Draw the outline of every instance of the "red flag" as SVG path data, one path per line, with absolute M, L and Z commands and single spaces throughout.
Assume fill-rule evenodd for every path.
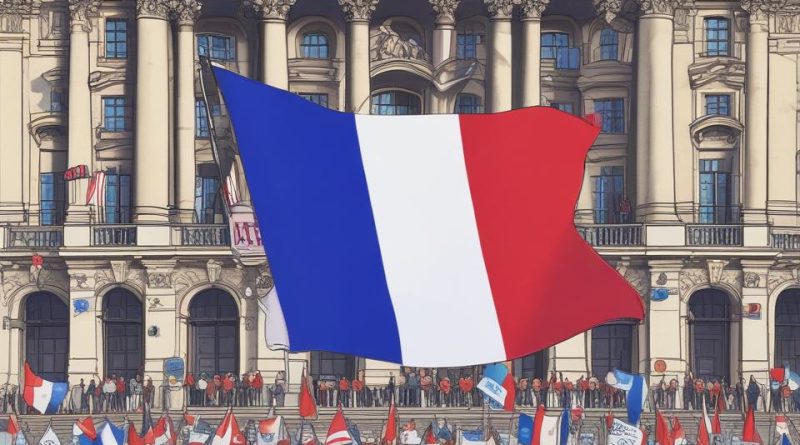
M 610 410 L 605 417 L 605 421 L 607 430 L 610 430 L 613 424 L 614 419 L 614 415 Z
M 595 127 L 600 128 L 602 128 L 602 115 L 599 113 L 590 113 L 585 116 L 585 120 L 587 121 Z
M 87 417 L 80 421 L 76 421 L 75 426 L 82 434 L 92 441 L 96 440 L 97 434 L 95 426 L 91 417 Z
M 532 438 L 532 445 L 539 445 L 542 432 L 543 421 L 546 413 L 545 405 L 540 404 L 538 407 L 534 417 L 534 424 Z
M 383 445 L 388 445 L 394 442 L 397 436 L 397 413 L 394 401 L 391 401 L 388 417 L 385 426 L 385 430 L 381 441 Z
M 704 418 L 701 418 L 699 422 L 698 429 L 696 445 L 710 445 L 710 437 L 709 432 L 707 428 L 707 425 Z
M 183 417 L 185 425 L 189 426 L 193 426 L 195 421 L 195 416 L 191 415 L 190 416 L 186 410 L 183 414 Z
M 642 427 L 640 427 L 641 433 L 642 431 L 642 436 L 641 445 L 647 445 L 648 443 L 648 435 L 646 430 Z
M 754 413 L 752 405 L 748 408 L 745 420 L 743 426 L 742 437 L 742 441 L 747 442 L 754 442 L 764 444 L 756 429 Z
M 712 421 L 712 425 L 711 430 L 712 434 L 721 434 L 721 423 L 718 410 L 715 410 L 715 412 Z
M 229 409 L 218 427 L 210 445 L 232 445 L 244 444 L 243 437 L 239 429 L 238 424 L 231 410 Z
M 436 436 L 433 430 L 433 425 L 431 422 L 431 424 L 426 430 L 423 435 L 423 439 L 422 444 L 425 445 L 434 445 L 438 444 L 438 441 Z
M 144 445 L 144 441 L 139 435 L 135 427 L 133 422 L 129 422 L 128 432 L 128 436 L 127 445 Z
M 310 388 L 310 383 L 307 377 L 304 369 L 302 374 L 301 387 L 301 391 L 299 401 L 299 413 L 302 418 L 311 418 L 317 416 L 316 403 Z
M 341 404 L 340 404 L 329 428 L 325 441 L 325 445 L 348 445 L 354 443 L 348 430 L 342 408 Z
M 724 391 L 725 390 L 721 391 L 717 397 L 717 405 L 715 410 L 715 414 L 717 412 L 724 412 L 726 408 Z
M 673 416 L 672 427 L 671 440 L 670 445 L 677 445 L 681 444 L 685 442 L 685 433 L 680 422 L 678 418 L 674 417 Z
M 673 445 L 673 442 L 671 440 L 671 434 L 669 425 L 667 421 L 663 416 L 660 410 L 656 410 L 656 443 L 663 445 Z
M 505 378 L 502 386 L 506 389 L 507 393 L 504 405 L 504 410 L 513 412 L 515 403 L 515 383 L 512 375 L 510 369 Z
M 13 415 L 8 417 L 7 430 L 6 432 L 12 436 L 16 434 L 20 431 L 16 418 Z

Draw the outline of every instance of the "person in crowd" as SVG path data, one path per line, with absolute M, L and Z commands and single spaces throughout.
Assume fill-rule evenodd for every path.
M 752 407 L 754 410 L 758 410 L 758 404 L 760 393 L 760 388 L 754 376 L 755 375 L 750 375 L 749 381 L 746 392 L 747 400 L 747 404 L 748 408 Z
M 386 387 L 386 393 L 384 399 L 386 403 L 390 403 L 394 400 L 395 383 L 395 379 L 394 375 L 390 371 L 389 381 Z
M 345 407 L 349 407 L 350 397 L 349 399 L 350 391 L 350 383 L 345 376 L 341 376 L 338 383 L 338 403 Z
M 540 405 L 545 404 L 545 398 L 542 397 L 542 390 L 543 392 L 542 384 L 542 380 L 539 378 L 534 378 L 532 382 L 532 404 L 537 407 Z
M 111 411 L 114 407 L 113 401 L 116 390 L 116 385 L 111 376 L 106 376 L 103 383 L 102 388 L 102 411 L 107 413 Z
M 352 388 L 354 406 L 359 407 L 365 406 L 364 399 L 364 393 L 363 370 L 359 370 L 357 373 L 356 378 L 352 380 L 351 384 Z
M 695 409 L 702 409 L 704 401 L 704 396 L 707 404 L 708 401 L 708 396 L 705 381 L 701 378 L 697 378 L 694 382 L 694 391 L 693 389 L 694 398 L 693 405 Z
M 666 388 L 666 383 L 663 376 L 652 392 L 653 396 L 653 402 L 655 406 L 661 409 L 664 409 Z
M 89 385 L 88 385 L 86 390 L 87 404 L 87 413 L 93 413 L 97 409 L 96 390 L 96 385 L 94 379 L 90 379 Z
M 445 377 L 439 381 L 439 391 L 442 396 L 442 406 L 445 407 L 452 405 L 451 398 L 451 383 L 449 377 Z
M 79 409 L 80 413 L 88 412 L 88 399 L 86 395 L 86 385 L 83 378 L 81 378 L 79 383 L 80 393 L 80 405 Z
M 196 384 L 197 398 L 197 402 L 203 406 L 206 406 L 208 403 L 208 395 L 207 397 L 209 383 L 209 379 L 207 374 L 204 371 L 197 380 Z
M 155 395 L 155 389 L 152 378 L 148 376 L 145 384 L 143 388 L 143 403 L 147 404 L 147 406 L 153 406 Z
M 674 378 L 670 380 L 665 392 L 665 409 L 676 409 L 676 400 L 678 389 L 678 380 Z
M 121 374 L 116 381 L 116 385 L 117 405 L 119 411 L 124 411 L 128 408 L 128 403 L 126 391 L 126 383 L 124 378 Z
M 283 407 L 285 399 L 286 388 L 285 371 L 278 371 L 274 381 L 273 394 L 275 398 L 275 402 L 277 407 Z
M 185 400 L 189 406 L 196 405 L 195 394 L 195 390 L 196 380 L 194 376 L 191 372 L 187 372 L 185 379 L 184 377 L 183 385 L 185 393 Z M 131 395 L 133 392 L 131 389 Z
M 472 377 L 473 376 L 469 375 L 464 378 L 463 384 L 460 382 L 460 386 L 465 398 L 465 402 L 468 408 L 468 409 L 472 409 L 473 403 L 474 382 Z
M 420 387 L 420 383 L 419 378 L 413 370 L 408 375 L 407 379 L 408 397 L 408 402 L 409 406 L 418 406 L 419 395 Z
M 516 387 L 515 400 L 515 404 L 519 406 L 527 406 L 525 398 L 525 394 L 528 389 L 528 379 L 524 377 L 520 377 L 517 383 Z M 459 382 L 460 387 L 461 382 Z
M 600 383 L 598 378 L 594 376 L 590 377 L 588 382 L 589 386 L 588 393 L 588 398 L 589 400 L 587 404 L 589 408 L 601 408 L 601 398 Z
M 233 402 L 233 393 L 235 384 L 234 379 L 231 373 L 227 373 L 222 379 L 222 386 L 223 396 L 221 404 L 225 406 L 232 406 Z
M 262 402 L 264 387 L 263 377 L 261 375 L 260 371 L 256 371 L 254 375 L 252 380 L 251 387 L 255 395 L 255 403 L 259 406 L 261 406 Z M 270 398 L 270 405 L 272 405 L 272 402 Z
M 244 429 L 244 436 L 246 441 L 246 445 L 254 445 L 257 443 L 257 439 L 258 429 L 254 420 L 248 420 Z M 243 382 L 245 379 L 243 375 Z
M 691 371 L 688 371 L 684 376 L 683 399 L 683 406 L 684 410 L 694 409 L 695 407 L 694 403 L 695 399 L 694 390 L 694 378 Z
M 572 396 L 575 388 L 573 383 L 567 378 L 565 378 L 562 383 L 561 406 L 565 408 L 570 408 L 572 405 Z
M 328 392 L 328 387 L 326 381 L 319 379 L 317 388 L 318 394 L 318 402 L 321 406 L 325 407 L 329 407 Z

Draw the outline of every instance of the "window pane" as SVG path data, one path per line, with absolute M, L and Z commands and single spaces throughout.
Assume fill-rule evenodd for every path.
M 402 91 L 391 91 L 376 94 L 372 96 L 372 100 L 371 113 L 381 115 L 409 115 L 420 114 L 421 110 L 421 105 L 419 97 L 413 94 Z
M 301 48 L 304 58 L 327 59 L 329 54 L 329 49 L 327 36 L 317 33 L 304 34 Z
M 456 108 L 455 112 L 461 114 L 483 113 L 483 109 L 480 97 L 472 94 L 464 94 L 466 93 L 458 95 L 456 104 Z
M 122 59 L 127 57 L 127 23 L 125 20 L 113 19 L 106 20 L 106 30 L 105 34 L 106 44 L 106 58 Z
M 600 99 L 594 101 L 594 110 L 595 114 L 599 115 L 601 119 L 602 133 L 625 133 L 623 99 L 616 98 L 614 99 Z
M 323 93 L 298 93 L 299 96 L 316 104 L 328 108 L 328 95 Z

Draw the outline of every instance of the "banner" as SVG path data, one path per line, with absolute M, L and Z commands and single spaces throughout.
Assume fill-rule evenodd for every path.
M 609 430 L 608 445 L 640 445 L 643 437 L 642 431 L 638 428 L 616 419 L 615 418 L 612 425 Z
M 501 406 L 504 404 L 507 392 L 505 388 L 504 388 L 494 380 L 485 376 L 479 383 L 476 387 L 480 390 L 488 397 L 493 401 L 497 403 Z

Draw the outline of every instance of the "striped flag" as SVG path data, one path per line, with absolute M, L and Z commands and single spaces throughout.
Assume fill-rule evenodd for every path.
M 18 424 L 16 420 L 13 416 L 9 416 L 8 418 L 4 419 L 0 419 L 0 445 L 15 445 L 16 441 L 17 435 L 20 432 Z
M 66 382 L 52 382 L 44 379 L 33 373 L 29 365 L 26 360 L 24 367 L 25 377 L 23 397 L 26 403 L 37 411 L 42 414 L 49 414 L 56 413 L 67 394 L 68 386 Z
M 349 445 L 353 443 L 353 441 L 346 423 L 341 405 L 340 404 L 330 426 L 325 441 L 325 445 Z
M 90 178 L 87 190 L 86 203 L 88 205 L 94 205 L 98 207 L 101 207 L 105 206 L 106 180 L 106 175 L 104 171 L 96 171 L 92 177 Z

